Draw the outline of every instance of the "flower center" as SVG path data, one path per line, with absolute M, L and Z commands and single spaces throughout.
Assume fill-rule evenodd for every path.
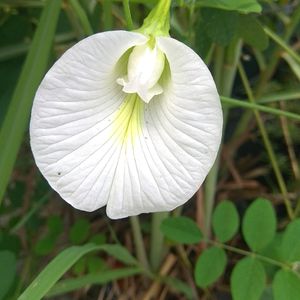
M 128 59 L 127 74 L 126 76 L 117 79 L 117 83 L 123 86 L 122 90 L 126 93 L 136 93 L 144 102 L 148 103 L 155 95 L 159 95 L 164 91 L 158 82 L 164 69 L 165 63 L 165 56 L 161 50 L 157 46 L 155 42 L 150 41 L 145 44 L 136 46 L 133 49 Z

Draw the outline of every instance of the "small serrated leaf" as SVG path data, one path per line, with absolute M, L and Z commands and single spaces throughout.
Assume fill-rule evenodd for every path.
M 224 243 L 225 242 L 229 241 L 237 232 L 239 225 L 239 216 L 237 210 L 235 206 L 232 202 L 228 201 L 223 201 L 218 204 L 213 213 L 212 222 L 212 226 L 215 234 L 218 240 Z
M 274 209 L 270 202 L 266 199 L 258 198 L 250 205 L 245 214 L 242 225 L 242 229 L 245 240 L 248 245 L 253 251 L 257 251 L 262 249 L 270 243 L 274 237 L 276 232 L 276 217 Z
M 195 272 L 195 277 L 196 283 L 199 287 L 203 288 L 207 287 L 215 282 L 224 272 L 227 262 L 227 257 L 225 252 L 222 248 L 214 247 L 210 247 L 212 248 L 205 249 L 198 258 L 196 263 Z
M 167 238 L 175 242 L 187 244 L 192 244 L 200 242 L 203 236 L 199 228 L 195 222 L 191 219 L 183 216 L 177 217 L 171 217 L 164 219 L 160 226 L 161 230 Z
M 238 262 L 234 268 L 231 277 L 231 288 L 233 300 L 259 300 L 262 294 L 265 287 L 266 279 L 265 271 L 261 263 L 257 260 L 251 257 L 246 257 Z

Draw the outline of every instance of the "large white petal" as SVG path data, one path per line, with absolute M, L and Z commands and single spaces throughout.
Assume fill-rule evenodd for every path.
M 203 181 L 215 159 L 220 141 L 222 128 L 222 115 L 219 98 L 213 81 L 207 68 L 200 58 L 189 48 L 183 44 L 170 38 L 159 38 L 158 43 L 160 48 L 166 55 L 170 68 L 170 80 L 163 83 L 164 92 L 146 104 L 134 96 L 129 96 L 121 91 L 121 86 L 116 83 L 117 78 L 126 74 L 120 74 L 120 69 L 114 67 L 121 56 L 132 46 L 143 43 L 147 40 L 143 35 L 125 32 L 108 32 L 95 35 L 82 41 L 66 52 L 47 74 L 38 91 L 34 103 L 30 127 L 32 148 L 38 166 L 51 185 L 67 202 L 79 209 L 90 211 L 107 204 L 107 214 L 112 218 L 119 218 L 146 212 L 170 210 L 187 201 L 196 191 Z
M 140 121 L 141 125 L 137 128 L 138 134 L 123 144 L 115 174 L 114 182 L 107 206 L 107 214 L 112 218 L 119 218 L 146 212 L 171 210 L 187 201 L 197 190 L 202 183 L 214 162 L 221 140 L 223 118 L 218 94 L 213 80 L 209 71 L 204 63 L 194 51 L 180 42 L 170 38 L 158 38 L 158 44 L 160 48 L 166 55 L 170 68 L 170 81 L 164 87 L 164 93 L 152 99 L 149 104 L 145 105 Z
M 35 96 L 32 112 L 30 126 L 31 146 L 37 165 L 50 184 L 65 200 L 78 209 L 92 211 L 106 204 L 110 194 L 110 190 L 114 180 L 114 173 L 119 160 L 119 154 L 121 150 L 118 135 L 122 135 L 124 130 L 117 127 L 112 135 L 114 115 L 124 100 L 125 95 L 121 90 L 121 86 L 116 83 L 116 79 L 121 76 L 117 63 L 121 57 L 129 48 L 146 42 L 147 38 L 141 34 L 122 31 L 112 31 L 93 35 L 83 40 L 71 48 L 57 61 L 44 78 Z

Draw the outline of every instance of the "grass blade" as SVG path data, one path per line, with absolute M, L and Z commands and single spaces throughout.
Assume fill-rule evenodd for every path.
M 94 251 L 103 251 L 118 259 L 126 264 L 137 265 L 137 262 L 130 254 L 125 248 L 117 244 L 113 245 L 103 245 L 88 244 L 81 246 L 73 246 L 64 250 L 53 259 L 35 279 L 29 286 L 22 294 L 17 300 L 31 300 L 33 299 L 38 300 L 45 296 L 54 285 L 70 267 L 84 255 Z
M 78 277 L 78 278 L 67 279 L 57 283 L 47 294 L 46 297 L 50 297 L 59 295 L 67 293 L 84 287 L 88 285 L 98 284 L 104 284 L 111 281 L 135 275 L 141 273 L 141 268 L 121 268 L 119 269 L 111 270 L 107 270 Z
M 223 104 L 228 105 L 245 108 L 253 110 L 257 110 L 263 112 L 268 113 L 279 116 L 283 116 L 292 119 L 300 121 L 300 115 L 298 114 L 282 110 L 266 106 L 240 100 L 227 97 L 221 96 L 221 100 Z
M 0 168 L 1 172 L 0 191 L 0 204 L 3 197 L 23 138 L 24 132 L 27 127 L 31 107 L 35 92 L 46 70 L 49 56 L 55 31 L 61 4 L 61 0 L 48 0 L 43 10 L 41 18 L 20 76 L 12 98 L 0 132 Z

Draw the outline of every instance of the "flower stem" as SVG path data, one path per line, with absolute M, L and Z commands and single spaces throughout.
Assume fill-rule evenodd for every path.
M 239 59 L 242 45 L 241 41 L 236 39 L 232 43 L 225 51 L 224 48 L 216 47 L 216 63 L 214 67 L 214 76 L 219 93 L 224 96 L 230 96 L 231 93 Z M 220 155 L 218 155 L 214 164 L 209 174 L 206 179 L 205 184 L 205 235 L 209 237 L 210 233 L 211 218 L 213 209 L 216 191 L 217 179 L 219 171 Z M 223 131 L 225 130 L 227 121 L 228 112 L 229 112 L 228 108 L 223 108 Z
M 141 232 L 140 224 L 138 216 L 132 216 L 131 218 L 130 216 L 130 221 L 132 229 L 135 247 L 136 249 L 136 254 L 138 258 L 139 261 L 144 268 L 145 270 L 149 270 L 149 265 L 145 249 L 144 244 L 143 238 Z
M 133 22 L 130 9 L 129 0 L 123 0 L 123 5 L 124 13 L 126 21 L 127 28 L 128 30 L 132 30 L 133 28 Z
M 164 247 L 164 237 L 161 231 L 160 232 L 160 228 L 161 222 L 170 214 L 167 212 L 160 212 L 152 214 L 151 232 L 150 261 L 152 269 L 155 271 L 159 268 L 162 258 Z
M 171 0 L 159 0 L 157 4 L 151 11 L 147 17 L 145 19 L 143 25 L 136 31 L 142 33 L 146 35 L 161 36 L 167 36 L 169 35 L 170 25 L 170 10 Z

